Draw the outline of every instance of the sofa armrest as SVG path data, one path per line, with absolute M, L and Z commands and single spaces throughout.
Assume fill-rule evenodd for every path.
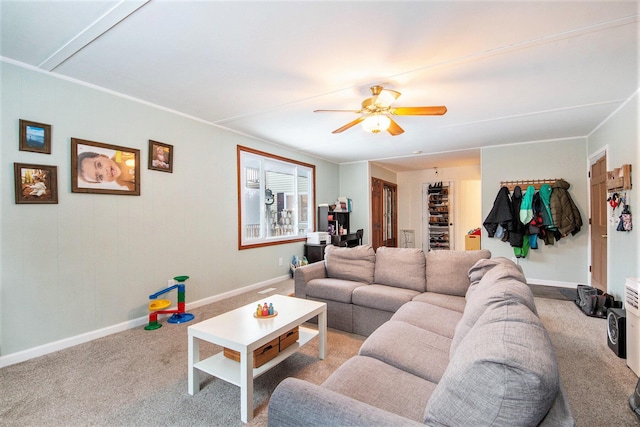
M 423 424 L 353 399 L 317 385 L 291 377 L 284 380 L 277 386 L 270 398 L 268 408 L 268 426 L 272 427 L 355 426 L 369 427 L 374 426 L 418 426 L 425 427 Z
M 302 298 L 306 298 L 306 285 L 310 280 L 323 278 L 327 277 L 325 262 L 317 262 L 296 268 L 294 272 L 294 291 L 295 297 Z

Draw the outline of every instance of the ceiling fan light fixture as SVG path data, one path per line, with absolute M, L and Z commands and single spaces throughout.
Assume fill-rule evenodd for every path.
M 383 107 L 387 107 L 391 105 L 400 95 L 398 92 L 387 90 L 382 90 L 377 96 L 375 104 Z
M 442 115 L 447 112 L 446 106 L 391 107 L 391 105 L 401 94 L 395 90 L 385 89 L 381 86 L 372 86 L 371 89 L 372 96 L 362 101 L 360 110 L 314 110 L 314 112 L 347 112 L 361 114 L 358 118 L 337 129 L 332 132 L 334 134 L 340 133 L 351 128 L 360 123 L 365 131 L 372 133 L 378 133 L 386 130 L 392 136 L 397 136 L 403 134 L 404 130 L 399 125 L 391 116 L 427 116 Z
M 369 116 L 362 122 L 362 126 L 365 131 L 373 133 L 378 133 L 382 131 L 386 131 L 389 127 L 392 121 L 387 116 L 380 114 L 374 114 Z

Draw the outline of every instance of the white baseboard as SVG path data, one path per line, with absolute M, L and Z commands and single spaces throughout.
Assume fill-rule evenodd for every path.
M 148 315 L 100 329 L 39 346 L 13 353 L 4 356 L 0 356 L 0 368 L 22 362 L 57 351 L 65 349 L 119 332 L 142 326 L 148 323 L 149 319 Z M 189 310 L 215 302 L 281 282 L 290 278 L 288 274 L 279 277 L 247 286 L 186 304 L 186 309 Z M 169 317 L 168 314 L 163 317 Z
M 282 281 L 290 279 L 290 275 L 284 275 L 279 277 L 247 286 L 220 294 L 187 304 L 186 307 L 190 309 L 196 308 L 202 306 L 228 298 L 244 293 L 263 288 L 263 287 L 282 282 Z
M 568 282 L 556 281 L 541 279 L 527 278 L 527 283 L 529 284 L 549 286 L 560 287 L 564 288 L 577 289 L 578 283 Z

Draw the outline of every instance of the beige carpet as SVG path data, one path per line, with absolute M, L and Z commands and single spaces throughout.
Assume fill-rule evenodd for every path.
M 189 324 L 169 325 L 163 322 L 163 327 L 155 331 L 145 331 L 142 327 L 116 334 L 18 364 L 0 369 L 0 426 L 240 426 L 239 388 L 212 377 L 205 377 L 201 392 L 194 396 L 187 394 L 187 328 Z M 605 320 L 585 317 L 572 302 L 536 298 L 538 309 L 555 345 L 562 375 L 578 426 L 636 426 L 636 419 L 628 407 L 627 399 L 635 386 L 636 378 L 623 359 L 619 359 L 606 347 Z M 365 337 L 329 330 L 327 356 L 324 361 L 317 359 L 317 344 L 314 340 L 279 365 L 257 379 L 254 388 L 255 418 L 249 426 L 266 426 L 268 398 L 278 383 L 288 376 L 295 376 L 319 384 L 359 349 Z M 268 300 L 267 296 L 253 292 L 193 310 L 197 322 L 253 301 Z M 292 289 L 292 280 L 275 286 L 273 293 L 288 294 Z M 203 356 L 221 350 L 212 345 L 200 345 Z
M 592 427 L 625 426 L 636 426 L 640 424 L 629 407 L 628 398 L 632 393 L 638 379 L 633 372 L 626 364 L 626 360 L 617 357 L 607 344 L 606 319 L 585 316 L 572 301 L 541 298 L 536 298 L 536 304 L 540 317 L 549 333 L 556 351 L 561 377 L 569 399 L 577 426 Z

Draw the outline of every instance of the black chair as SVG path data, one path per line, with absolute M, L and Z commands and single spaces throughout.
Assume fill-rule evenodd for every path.
M 363 237 L 363 229 L 358 229 L 356 232 L 357 237 L 358 239 L 359 245 L 362 245 Z
M 346 240 L 342 240 L 340 235 L 334 235 L 332 236 L 331 237 L 331 241 L 332 245 L 339 247 L 347 247 L 348 245 Z

